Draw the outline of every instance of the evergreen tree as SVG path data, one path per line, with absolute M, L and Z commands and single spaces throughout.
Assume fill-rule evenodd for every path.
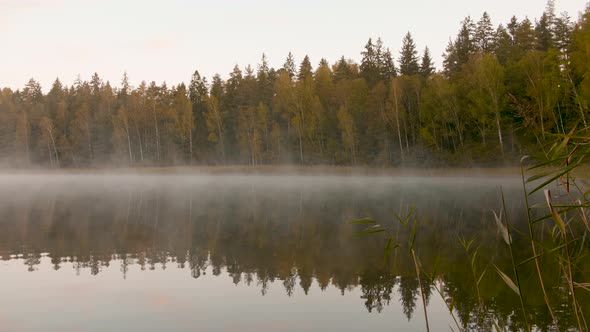
M 460 71 L 460 66 L 455 48 L 455 45 L 452 40 L 449 40 L 443 55 L 443 67 L 444 73 L 447 78 L 450 78 Z
M 297 70 L 296 72 L 296 67 L 295 63 L 294 58 L 291 52 L 289 52 L 289 53 L 282 68 L 287 72 L 292 79 L 295 77 Z
M 403 41 L 402 48 L 400 52 L 399 66 L 399 70 L 401 75 L 409 75 L 409 76 L 418 74 L 420 69 L 418 62 L 418 53 L 414 42 L 409 31 L 405 36 Z
M 556 20 L 554 31 L 555 36 L 554 42 L 554 46 L 564 54 L 566 58 L 569 52 L 568 48 L 571 43 L 571 36 L 573 29 L 573 25 L 570 18 L 567 13 L 563 13 L 563 15 Z
M 474 34 L 475 26 L 470 17 L 467 17 L 462 21 L 460 30 L 455 41 L 450 41 L 445 51 L 443 64 L 445 75 L 450 78 L 455 76 L 460 72 L 463 65 L 467 63 L 476 50 L 476 46 L 474 40 Z
M 512 44 L 513 45 L 516 43 L 518 27 L 519 27 L 519 23 L 517 18 L 515 17 L 517 16 L 512 16 L 509 23 L 507 24 L 506 29 L 511 38 Z
M 459 63 L 462 65 L 466 63 L 475 51 L 476 47 L 474 35 L 475 31 L 475 25 L 470 17 L 466 17 L 462 23 L 461 28 L 457 37 L 454 47 L 457 54 Z
M 476 27 L 474 36 L 477 49 L 484 52 L 492 52 L 494 45 L 494 31 L 491 20 L 487 12 L 484 12 L 481 18 L 478 22 Z
M 421 62 L 420 70 L 420 74 L 424 76 L 425 77 L 427 77 L 434 73 L 435 69 L 430 55 L 429 48 L 425 47 Z
M 196 157 L 202 160 L 205 158 L 207 141 L 205 121 L 205 115 L 207 111 L 208 85 L 205 77 L 201 77 L 200 73 L 196 70 L 192 75 L 190 84 L 188 88 L 188 94 L 192 107 L 192 116 L 194 120 L 194 134 L 192 133 L 196 147 L 195 152 L 199 155 Z
M 390 51 L 388 47 L 385 52 L 383 54 L 383 60 L 381 68 L 381 78 L 387 82 L 393 77 L 397 76 L 397 72 L 391 51 Z
M 97 95 L 98 95 L 103 84 L 102 81 L 97 73 L 95 72 L 92 77 L 91 80 L 90 84 L 92 89 L 92 94 L 96 96 Z
M 500 24 L 497 29 L 495 33 L 495 44 L 494 53 L 497 57 L 499 62 L 503 65 L 507 65 L 508 61 L 512 56 L 514 52 L 513 42 L 511 36 L 504 26 Z
M 335 81 L 338 81 L 349 80 L 353 78 L 353 73 L 349 64 L 346 59 L 342 56 L 335 66 L 334 70 L 334 74 L 333 76 Z
M 206 99 L 208 95 L 208 91 L 207 82 L 205 77 L 201 77 L 200 73 L 196 70 L 191 77 L 191 81 L 189 87 L 189 98 L 193 106 L 193 110 L 196 114 L 200 114 L 205 109 L 201 107 L 206 107 Z
M 554 44 L 551 19 L 547 13 L 543 13 L 539 21 L 536 22 L 535 30 L 536 48 L 537 49 L 542 51 L 546 51 L 554 46 Z
M 380 79 L 380 74 L 378 60 L 378 56 L 376 48 L 370 37 L 363 51 L 361 52 L 362 58 L 360 66 L 360 71 L 361 75 L 371 87 L 373 85 Z
M 535 32 L 533 26 L 531 22 L 527 17 L 517 26 L 515 33 L 515 39 L 514 43 L 523 54 L 529 51 L 534 49 L 536 44 L 535 37 Z
M 304 81 L 313 77 L 313 71 L 312 67 L 311 62 L 308 56 L 306 55 L 303 60 L 300 66 L 299 70 L 298 77 L 297 77 L 299 81 Z
M 259 97 L 254 101 L 255 105 L 261 102 L 265 104 L 270 104 L 272 98 L 273 80 L 273 75 L 267 59 L 265 54 L 263 54 L 261 60 L 261 64 L 259 64 L 257 73 L 256 78 L 258 82 L 258 91 L 257 95 Z
M 130 91 L 130 85 L 128 77 L 127 72 L 124 72 L 121 82 L 120 97 L 122 97 L 124 100 L 127 97 Z M 79 86 L 82 84 L 78 84 Z M 79 77 L 78 80 L 80 80 Z
M 210 91 L 210 95 L 215 97 L 217 100 L 217 102 L 221 99 L 224 94 L 224 83 L 219 74 L 215 74 L 212 79 L 212 82 Z

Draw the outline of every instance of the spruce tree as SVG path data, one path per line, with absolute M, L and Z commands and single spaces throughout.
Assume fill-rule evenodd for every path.
M 309 56 L 306 55 L 303 60 L 300 66 L 298 75 L 298 79 L 299 81 L 303 81 L 309 78 L 313 78 L 313 71 L 311 63 Z
M 212 82 L 210 91 L 210 95 L 215 97 L 218 101 L 221 100 L 224 94 L 224 83 L 219 74 L 215 74 L 212 79 Z
M 379 71 L 377 51 L 375 46 L 370 37 L 364 49 L 365 50 L 361 52 L 362 58 L 360 66 L 360 71 L 363 78 L 365 79 L 369 86 L 373 86 L 379 79 Z
M 554 42 L 554 46 L 558 49 L 564 54 L 570 53 L 568 49 L 571 42 L 571 36 L 573 29 L 573 25 L 570 18 L 567 13 L 563 13 L 561 17 L 556 20 L 554 32 L 555 36 Z
M 469 16 L 464 19 L 462 23 L 461 28 L 454 45 L 455 51 L 457 54 L 457 60 L 460 66 L 461 66 L 467 62 L 475 51 L 476 47 L 474 40 L 475 29 L 475 25 Z
M 455 43 L 450 39 L 443 55 L 443 65 L 444 73 L 447 78 L 451 77 L 460 70 L 460 66 L 457 58 L 457 54 L 455 48 Z
M 509 23 L 507 24 L 506 29 L 510 36 L 512 41 L 513 46 L 516 40 L 517 32 L 519 25 L 518 18 L 517 20 L 516 16 L 512 16 Z
M 422 58 L 420 69 L 420 74 L 424 76 L 425 77 L 427 77 L 434 73 L 435 69 L 430 54 L 429 48 L 425 46 L 424 52 Z
M 283 69 L 288 73 L 292 80 L 295 77 L 296 73 L 296 67 L 295 63 L 294 58 L 291 52 L 289 52 L 289 53 L 282 68 Z
M 536 40 L 535 42 L 535 32 L 532 25 L 531 21 L 526 17 L 518 26 L 515 32 L 515 44 L 522 53 L 535 49 Z
M 499 61 L 504 66 L 512 56 L 513 52 L 513 48 L 512 38 L 509 33 L 504 27 L 501 23 L 497 29 L 495 33 L 495 38 L 494 36 L 495 42 L 494 53 L 497 57 Z
M 536 23 L 535 30 L 536 50 L 546 51 L 554 46 L 554 42 L 553 37 L 551 20 L 547 13 L 543 13 L 540 19 Z
M 400 52 L 399 66 L 400 74 L 403 75 L 415 75 L 419 73 L 420 68 L 418 62 L 418 53 L 414 42 L 409 31 L 405 36 L 403 42 L 402 48 Z
M 478 50 L 485 52 L 492 52 L 494 45 L 494 31 L 491 20 L 487 12 L 484 12 L 481 19 L 478 22 L 476 26 L 474 35 L 475 39 L 475 43 Z
M 397 69 L 396 69 L 394 60 L 390 50 L 389 51 L 389 47 L 383 54 L 383 58 L 382 65 L 380 69 L 381 74 L 381 78 L 385 80 L 387 82 L 393 77 L 397 76 Z
M 271 74 L 271 69 L 269 65 L 265 54 L 263 53 L 261 60 L 261 63 L 258 67 L 257 75 L 256 75 L 258 83 L 258 91 L 257 96 L 259 97 L 255 100 L 255 104 L 261 102 L 269 105 L 272 98 L 273 90 L 273 84 Z
M 345 56 L 342 56 L 336 65 L 334 71 L 334 75 L 333 77 L 335 81 L 339 81 L 352 79 L 353 74 L 349 64 L 348 63 L 344 57 Z
M 202 111 L 205 109 L 200 107 L 206 107 L 206 98 L 208 94 L 208 91 L 206 79 L 200 75 L 197 69 L 191 77 L 191 81 L 189 87 L 189 98 L 193 106 L 194 112 L 198 111 Z

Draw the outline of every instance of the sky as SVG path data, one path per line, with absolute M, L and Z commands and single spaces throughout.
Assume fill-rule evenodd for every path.
M 421 53 L 425 46 L 429 47 L 437 68 L 441 68 L 443 52 L 450 38 L 454 38 L 464 17 L 470 15 L 476 22 L 486 10 L 495 25 L 508 22 L 511 16 L 538 18 L 545 8 L 545 0 L 503 0 L 487 1 L 465 0 L 364 0 L 360 1 L 340 0 L 192 0 L 0 0 L 0 87 L 21 88 L 31 77 L 40 82 L 46 92 L 57 77 L 68 86 L 78 77 L 88 81 L 93 73 L 117 86 L 126 71 L 133 86 L 144 80 L 173 85 L 183 82 L 188 83 L 195 69 L 208 78 L 218 72 L 225 79 L 236 64 L 243 68 L 250 63 L 255 69 L 264 52 L 272 67 L 281 67 L 288 53 L 292 52 L 298 64 L 307 53 L 315 67 L 322 57 L 334 64 L 342 55 L 359 63 L 362 50 L 368 39 L 380 37 L 397 59 L 404 34 L 410 31 Z M 558 14 L 566 10 L 575 21 L 588 0 L 555 0 Z

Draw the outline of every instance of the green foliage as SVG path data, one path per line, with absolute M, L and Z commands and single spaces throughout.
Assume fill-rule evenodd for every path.
M 420 69 L 416 46 L 409 31 L 405 36 L 403 40 L 402 48 L 400 52 L 399 66 L 399 70 L 401 75 L 415 75 L 419 73 Z
M 307 55 L 297 67 L 290 52 L 280 70 L 273 69 L 264 53 L 256 68 L 235 66 L 225 81 L 216 73 L 209 82 L 195 70 L 187 87 L 143 82 L 134 88 L 125 73 L 119 87 L 113 87 L 94 73 L 89 82 L 79 79 L 67 88 L 57 79 L 47 94 L 43 94 L 40 84 L 32 78 L 22 90 L 3 89 L 0 95 L 0 150 L 3 164 L 15 167 L 41 165 L 56 167 L 79 167 L 114 163 L 118 165 L 247 164 L 317 164 L 383 166 L 423 165 L 456 166 L 515 164 L 522 153 L 534 153 L 557 135 L 568 133 L 577 124 L 586 129 L 590 104 L 590 10 L 586 10 L 577 22 L 572 22 L 567 14 L 557 17 L 551 0 L 538 20 L 513 18 L 495 30 L 488 14 L 484 13 L 476 23 L 469 17 L 464 19 L 456 36 L 447 46 L 442 70 L 437 73 L 427 46 L 420 58 L 410 32 L 404 37 L 399 56 L 396 60 L 380 38 L 369 39 L 361 53 L 360 64 L 344 57 L 331 64 L 323 58 L 315 71 Z

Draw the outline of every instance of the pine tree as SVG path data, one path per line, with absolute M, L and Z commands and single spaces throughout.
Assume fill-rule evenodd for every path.
M 291 52 L 290 51 L 285 62 L 282 67 L 289 75 L 292 79 L 295 77 L 296 73 L 296 67 L 295 63 L 294 58 Z
M 210 91 L 210 95 L 216 97 L 218 103 L 224 94 L 224 83 L 219 74 L 215 74 L 213 77 Z
M 349 64 L 343 55 L 335 66 L 333 77 L 335 81 L 349 80 L 352 79 L 353 75 L 352 71 Z
M 229 107 L 235 107 L 240 106 L 236 99 L 239 87 L 242 81 L 242 72 L 239 66 L 236 64 L 233 69 L 228 78 L 225 84 L 225 88 L 226 102 L 231 100 Z
M 487 12 L 484 12 L 481 19 L 479 20 L 475 29 L 475 43 L 478 50 L 485 52 L 492 52 L 494 45 L 494 31 L 491 20 Z
M 371 38 L 370 37 L 364 49 L 365 50 L 361 52 L 362 58 L 360 66 L 360 71 L 362 76 L 371 87 L 378 81 L 380 77 L 377 52 Z
M 512 38 L 509 33 L 504 27 L 501 23 L 497 29 L 495 33 L 495 42 L 494 53 L 497 57 L 499 62 L 503 65 L 507 64 L 509 59 L 512 57 L 514 49 L 513 45 Z
M 554 46 L 558 49 L 564 54 L 566 58 L 569 52 L 568 48 L 571 43 L 571 36 L 573 29 L 573 25 L 570 18 L 567 13 L 563 13 L 561 17 L 556 20 L 554 32 L 555 34 Z
M 535 32 L 532 25 L 531 21 L 526 17 L 518 26 L 515 32 L 515 44 L 519 48 L 521 52 L 526 52 L 534 49 L 536 44 L 535 39 Z
M 381 74 L 381 78 L 387 82 L 393 77 L 397 76 L 397 71 L 391 52 L 388 47 L 384 53 L 383 52 L 383 57 L 382 64 L 380 70 Z
M 128 77 L 127 72 L 124 72 L 123 77 L 121 81 L 121 84 L 120 97 L 121 95 L 124 100 L 130 91 L 130 85 Z
M 208 93 L 207 82 L 205 77 L 201 77 L 200 73 L 196 70 L 191 77 L 191 81 L 189 87 L 189 98 L 193 106 L 193 112 L 200 113 L 205 110 L 201 107 L 206 107 L 206 100 Z
M 543 13 L 540 19 L 536 22 L 535 31 L 536 49 L 543 51 L 546 51 L 554 46 L 554 41 L 552 29 L 553 28 L 552 24 L 551 19 L 547 13 Z
M 427 77 L 434 73 L 435 69 L 430 55 L 429 48 L 425 46 L 424 52 L 422 58 L 420 69 L 420 74 L 424 76 L 425 77 Z
M 308 56 L 306 55 L 303 60 L 300 66 L 298 76 L 298 80 L 300 81 L 304 81 L 307 79 L 311 79 L 313 76 L 313 71 L 312 67 L 311 62 Z
M 92 76 L 90 84 L 92 89 L 92 94 L 96 96 L 97 95 L 99 94 L 101 86 L 103 85 L 102 81 L 96 72 Z
M 273 83 L 271 75 L 271 69 L 269 65 L 265 54 L 263 54 L 261 60 L 261 64 L 259 64 L 257 73 L 256 77 L 258 82 L 258 91 L 257 96 L 259 97 L 254 100 L 255 105 L 261 102 L 267 104 L 271 102 L 273 91 Z
M 189 99 L 192 105 L 192 116 L 194 120 L 194 141 L 198 156 L 199 157 L 203 158 L 206 150 L 205 148 L 207 141 L 206 134 L 205 115 L 207 111 L 208 85 L 205 77 L 201 77 L 200 73 L 196 70 L 193 74 L 191 80 L 188 90 Z
M 383 73 L 384 61 L 384 53 L 386 52 L 384 49 L 383 43 L 381 39 L 382 38 L 378 38 L 375 44 L 375 62 L 377 69 L 378 77 L 379 81 L 384 79 Z
M 400 52 L 399 66 L 400 74 L 403 75 L 415 75 L 419 73 L 420 68 L 418 62 L 418 53 L 414 42 L 409 31 L 405 36 L 403 42 L 402 48 Z
M 517 20 L 516 16 L 512 16 L 509 23 L 507 24 L 506 29 L 510 36 L 511 37 L 512 45 L 514 45 L 516 41 L 517 36 L 517 32 L 519 25 L 518 18 Z
M 447 78 L 451 78 L 454 74 L 460 71 L 460 66 L 455 48 L 455 44 L 450 39 L 443 55 L 443 65 L 444 73 Z
M 467 63 L 471 56 L 476 50 L 476 46 L 474 41 L 475 25 L 469 16 L 466 17 L 462 23 L 461 28 L 454 45 L 455 52 L 457 53 L 458 62 L 461 66 L 466 63 Z

